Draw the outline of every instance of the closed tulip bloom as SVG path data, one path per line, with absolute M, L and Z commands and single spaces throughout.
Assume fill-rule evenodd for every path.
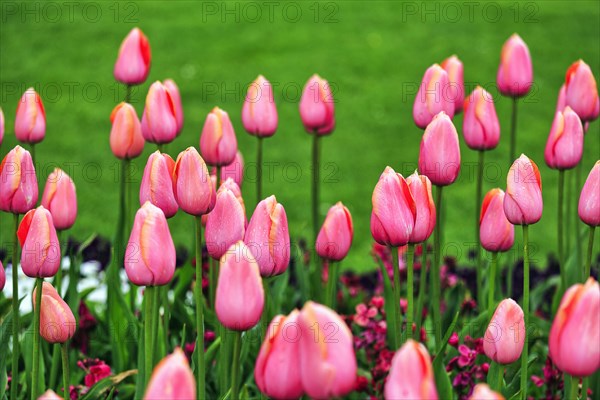
M 19 241 L 22 247 L 21 260 L 21 266 L 25 275 L 34 278 L 43 278 L 55 276 L 60 266 L 61 258 L 60 246 L 57 236 L 52 217 L 49 211 L 42 206 L 37 208 L 29 211 L 24 217 L 19 226 L 17 233 Z
M 384 389 L 384 398 L 390 400 L 410 400 L 414 399 L 431 400 L 437 400 L 438 396 L 435 385 L 435 381 L 430 357 L 425 347 L 421 344 L 411 339 L 409 339 L 400 349 L 396 351 L 392 360 L 390 371 Z
M 570 287 L 564 294 L 550 330 L 549 339 L 549 355 L 558 368 L 562 371 L 573 376 L 582 377 L 593 375 L 600 367 L 600 287 L 597 281 L 590 277 L 584 284 L 577 284 Z
M 545 159 L 546 163 L 550 168 L 562 170 L 574 168 L 582 158 L 583 151 L 584 137 L 583 127 L 580 118 L 568 105 L 562 112 L 558 111 L 555 116 L 546 145 L 545 152 Z
M 182 104 L 180 92 L 178 87 L 175 82 L 171 79 L 167 79 L 162 83 L 167 90 L 172 100 L 175 112 L 175 116 L 177 123 L 177 136 L 181 133 L 183 127 L 184 121 L 184 117 Z
M 233 191 L 228 188 L 224 188 L 217 191 L 216 202 L 214 207 L 207 217 L 205 235 L 207 250 L 210 256 L 215 259 L 219 259 L 226 253 L 229 248 L 237 242 L 243 240 L 245 232 L 246 219 L 243 207 L 237 199 Z
M 222 191 L 226 189 L 231 190 L 240 204 L 242 208 L 244 216 L 244 220 L 246 221 L 245 227 L 248 225 L 247 221 L 245 204 L 240 187 L 237 184 L 232 178 L 228 178 L 221 182 L 221 185 L 218 191 Z
M 127 85 L 135 85 L 143 83 L 146 79 L 149 72 L 151 60 L 151 52 L 148 40 L 139 28 L 133 28 L 121 44 L 118 56 L 113 73 L 116 80 Z
M 75 332 L 77 326 L 74 315 L 68 305 L 60 296 L 54 287 L 49 282 L 43 282 L 42 290 L 40 314 L 40 335 L 49 343 L 64 343 L 72 338 Z M 32 296 L 33 308 L 35 309 L 35 303 L 37 287 L 35 287 Z
M 221 259 L 215 299 L 215 311 L 218 319 L 222 325 L 231 330 L 242 331 L 248 330 L 258 323 L 263 312 L 264 300 L 264 292 L 258 264 L 249 248 L 240 240 L 232 245 L 226 252 Z
M 71 178 L 61 168 L 56 168 L 48 177 L 42 198 L 42 205 L 49 210 L 52 215 L 55 228 L 59 230 L 63 230 L 68 229 L 73 226 L 77 215 L 77 200 L 75 184 Z
M 55 392 L 50 389 L 49 389 L 41 395 L 39 396 L 37 400 L 63 400 L 62 397 L 58 396 Z
M 432 233 L 436 223 L 436 210 L 432 194 L 432 187 L 431 182 L 427 176 L 420 175 L 416 172 L 405 179 L 407 184 L 415 202 L 416 208 L 416 215 L 415 224 L 410 236 L 409 243 L 421 243 L 428 239 Z
M 344 206 L 342 202 L 339 202 L 330 208 L 316 240 L 316 250 L 318 255 L 326 260 L 339 261 L 346 257 L 352 244 L 353 236 L 353 224 L 351 215 L 348 209 Z
M 598 160 L 590 172 L 581 192 L 578 207 L 578 214 L 583 222 L 591 226 L 600 226 L 600 160 Z
M 252 135 L 260 137 L 268 137 L 273 135 L 277 129 L 278 121 L 278 116 L 273 94 L 273 88 L 269 81 L 264 78 L 261 74 L 249 86 L 242 110 L 242 122 L 246 131 Z
M 260 268 L 261 276 L 266 277 L 278 275 L 282 274 L 286 270 L 290 260 L 290 241 L 287 218 L 284 206 L 277 202 L 276 197 L 273 195 L 259 202 L 252 216 L 247 228 L 244 239 L 245 242 L 252 252 Z
M 18 104 L 17 109 L 14 129 L 17 140 L 24 143 L 28 143 L 32 144 L 40 142 L 44 139 L 46 128 L 46 119 L 45 110 L 41 98 L 33 88 L 29 88 L 23 94 Z
M 38 188 L 36 175 L 31 156 L 28 151 L 18 145 L 5 156 L 0 165 L 0 210 L 11 213 L 20 214 L 24 214 L 35 207 L 38 199 Z
M 124 264 L 127 275 L 131 282 L 140 286 L 161 286 L 169 283 L 173 277 L 176 261 L 175 248 L 165 216 L 161 209 L 148 201 L 136 212 L 134 223 L 126 250 Z
M 354 350 L 352 333 L 346 324 L 336 312 L 320 304 L 308 301 L 304 306 L 298 317 L 298 324 L 301 333 L 299 337 L 300 365 L 301 380 L 305 393 L 309 396 L 316 399 L 325 399 L 344 396 L 354 389 L 357 375 L 357 364 Z
M 236 184 L 241 188 L 242 186 L 244 175 L 244 160 L 242 155 L 240 151 L 238 150 L 235 157 L 233 162 L 221 168 L 221 181 L 224 182 L 229 178 L 233 179 Z M 211 175 L 216 176 L 216 168 L 212 168 Z
M 509 250 L 514 243 L 514 227 L 506 217 L 504 210 L 504 200 L 505 194 L 503 190 L 496 188 L 489 191 L 484 198 L 480 215 L 480 241 L 483 248 L 491 252 L 504 252 Z
M 216 199 L 216 195 L 212 181 L 210 178 L 206 164 L 194 147 L 189 147 L 179 154 L 173 170 L 173 191 L 177 202 L 180 208 L 185 212 L 192 215 L 199 216 L 209 213 L 214 205 Z
M 527 225 L 535 223 L 539 221 L 543 212 L 542 186 L 541 177 L 537 165 L 526 156 L 523 153 L 512 165 L 508 173 L 506 194 L 504 198 L 504 211 L 507 218 L 513 225 Z
M 453 94 L 451 90 L 450 81 L 447 72 L 436 63 L 426 70 L 414 102 L 413 109 L 413 118 L 415 123 L 419 128 L 424 129 L 430 124 L 436 115 L 443 111 L 451 118 L 454 116 L 455 108 Z
M 469 398 L 469 400 L 505 400 L 505 398 L 499 393 L 492 390 L 487 384 L 483 383 L 479 383 L 473 388 L 473 392 Z
M 132 159 L 137 157 L 142 153 L 145 142 L 141 129 L 141 124 L 134 108 L 130 104 L 122 102 L 113 109 L 111 116 L 111 120 L 112 126 L 110 136 L 110 146 L 113 153 L 118 159 Z
M 319 135 L 326 135 L 331 133 L 335 127 L 335 119 L 334 100 L 330 85 L 327 80 L 321 78 L 318 74 L 314 74 L 307 82 L 304 87 L 300 101 L 299 109 L 302 122 L 307 132 Z
M 271 322 L 257 358 L 254 371 L 255 382 L 262 393 L 274 399 L 297 399 L 303 395 L 303 391 L 300 372 L 298 368 L 300 361 L 299 347 L 297 341 L 300 337 L 300 331 L 297 323 L 299 312 L 294 309 L 289 316 L 277 315 Z
M 179 123 L 177 117 L 175 105 L 170 93 L 166 86 L 159 81 L 155 81 L 151 86 L 147 94 L 144 111 L 142 117 L 141 126 L 142 134 L 146 141 L 159 144 L 169 143 L 173 141 L 179 131 Z
M 463 134 L 466 143 L 469 148 L 476 150 L 489 150 L 494 148 L 498 145 L 500 137 L 500 127 L 492 95 L 478 85 L 465 102 L 465 113 L 463 123 Z
M 185 355 L 180 348 L 175 348 L 174 352 L 162 359 L 154 369 L 145 391 L 144 400 L 162 400 L 166 399 L 175 400 L 196 400 L 196 382 L 192 371 Z
M 5 128 L 5 120 L 2 108 L 0 108 L 0 146 L 1 146 L 3 141 Z
M 504 44 L 501 53 L 501 59 L 497 75 L 497 82 L 498 88 L 501 94 L 515 98 L 525 96 L 530 90 L 533 80 L 533 71 L 531 58 L 528 47 L 518 34 L 514 33 Z
M 170 218 L 175 215 L 178 209 L 178 204 L 175 198 L 173 178 L 173 172 L 175 168 L 175 163 L 171 157 L 167 154 L 156 150 L 149 158 L 145 167 L 140 188 L 140 205 L 143 205 L 147 200 L 161 209 L 166 217 Z
M 235 159 L 238 147 L 234 129 L 227 113 L 216 106 L 207 116 L 200 138 L 200 151 L 207 164 L 215 166 L 225 166 L 231 164 Z
M 590 68 L 583 60 L 579 60 L 570 66 L 566 74 L 565 85 L 565 103 L 573 109 L 579 116 L 582 120 L 588 122 L 597 119 L 600 112 L 600 103 L 596 81 Z
M 461 160 L 458 136 L 456 129 L 449 116 L 443 112 L 439 112 L 433 119 L 426 129 L 421 141 L 419 159 L 419 169 L 420 173 L 427 176 L 434 185 L 443 186 L 449 185 L 456 180 L 460 171 L 460 164 Z
M 442 62 L 441 67 L 447 72 L 449 80 L 449 90 L 444 92 L 454 102 L 454 115 L 456 115 L 462 111 L 465 97 L 463 64 L 457 56 L 453 55 Z
M 497 307 L 485 333 L 483 347 L 487 357 L 500 364 L 509 364 L 519 359 L 523 348 L 526 334 L 524 320 L 524 313 L 520 306 L 512 299 L 504 299 Z
M 0 262 L 0 292 L 2 291 L 5 285 L 6 278 L 5 273 L 5 271 L 1 261 Z

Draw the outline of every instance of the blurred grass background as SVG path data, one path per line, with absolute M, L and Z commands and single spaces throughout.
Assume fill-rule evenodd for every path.
M 130 29 L 138 25 L 148 37 L 152 48 L 152 68 L 148 81 L 133 92 L 133 103 L 141 117 L 147 87 L 154 81 L 172 77 L 180 87 L 186 121 L 182 135 L 166 149 L 174 157 L 187 146 L 197 146 L 205 116 L 216 104 L 230 113 L 246 163 L 255 160 L 256 140 L 243 131 L 240 114 L 247 85 L 260 73 L 274 83 L 280 123 L 276 136 L 265 141 L 265 161 L 273 163 L 273 175 L 264 177 L 264 194 L 274 193 L 286 207 L 293 241 L 310 236 L 310 136 L 304 132 L 298 113 L 299 92 L 307 79 L 315 72 L 328 79 L 335 89 L 337 129 L 322 141 L 323 174 L 321 212 L 323 218 L 329 206 L 341 199 L 353 213 L 356 241 L 343 267 L 364 270 L 373 266 L 369 253 L 372 241 L 369 228 L 372 190 L 386 164 L 407 175 L 415 170 L 422 132 L 412 122 L 412 103 L 425 68 L 455 53 L 464 62 L 467 93 L 479 83 L 494 95 L 503 135 L 499 147 L 487 154 L 485 190 L 506 185 L 510 100 L 499 96 L 494 86 L 501 46 L 512 33 L 518 32 L 529 45 L 534 67 L 535 90 L 519 104 L 517 151 L 528 154 L 541 168 L 545 205 L 543 219 L 531 229 L 533 260 L 544 266 L 547 253 L 556 253 L 556 223 L 557 173 L 544 165 L 544 147 L 554 114 L 557 94 L 569 64 L 582 57 L 600 78 L 600 3 L 593 1 L 485 2 L 404 2 L 391 1 L 289 2 L 195 2 L 191 1 L 97 2 L 3 2 L 1 7 L 0 54 L 1 105 L 6 119 L 6 134 L 0 151 L 3 157 L 16 143 L 13 129 L 16 106 L 23 91 L 33 85 L 43 98 L 47 115 L 47 138 L 36 148 L 41 195 L 46 177 L 56 165 L 70 172 L 78 189 L 79 215 L 71 234 L 82 240 L 94 232 L 112 238 L 117 217 L 118 165 L 109 148 L 110 114 L 114 105 L 123 99 L 125 89 L 114 82 L 112 71 L 120 43 Z M 475 173 L 476 153 L 468 149 L 461 140 L 463 167 L 459 180 L 445 191 L 446 251 L 466 262 L 466 250 L 473 242 Z M 596 120 L 586 135 L 583 180 L 600 154 L 600 125 Z M 191 219 L 182 212 L 169 222 L 176 243 L 189 247 L 192 241 Z M 250 170 L 243 187 L 249 217 L 255 205 L 254 170 Z M 147 156 L 156 148 L 148 144 L 142 156 L 134 161 L 136 191 Z M 11 219 L 2 215 L 2 247 L 10 245 Z M 454 119 L 460 136 L 462 114 Z

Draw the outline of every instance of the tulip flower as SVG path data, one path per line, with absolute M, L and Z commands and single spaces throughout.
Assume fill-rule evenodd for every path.
M 180 134 L 182 130 L 184 122 L 184 117 L 182 104 L 180 92 L 178 87 L 175 82 L 171 79 L 166 79 L 163 83 L 163 85 L 167 90 L 171 98 L 175 112 L 175 116 L 177 124 L 177 131 L 176 135 Z
M 450 97 L 454 104 L 454 115 L 458 114 L 462 111 L 465 94 L 463 72 L 463 64 L 457 56 L 453 55 L 442 62 L 441 67 L 447 72 L 449 81 L 449 88 L 452 93 L 448 94 L 444 89 L 444 94 Z
M 487 384 L 483 383 L 479 383 L 473 388 L 473 392 L 469 398 L 469 400 L 505 400 L 505 398 L 499 393 L 492 390 Z
M 290 260 L 290 240 L 286 213 L 283 205 L 277 202 L 276 197 L 273 195 L 259 202 L 251 218 L 245 233 L 244 241 L 251 250 L 259 266 L 260 270 L 261 276 L 266 277 L 279 275 L 285 272 Z
M 541 177 L 537 165 L 526 156 L 523 153 L 512 165 L 508 173 L 506 195 L 504 198 L 504 210 L 507 218 L 513 225 L 526 225 L 538 222 L 541 218 L 543 207 L 542 195 L 541 191 L 542 187 Z
M 239 241 L 243 240 L 245 232 L 246 219 L 243 207 L 237 199 L 233 191 L 226 187 L 217 191 L 216 202 L 214 208 L 207 217 L 205 237 L 208 254 L 215 259 L 220 259 L 232 245 Z
M 528 47 L 518 34 L 514 34 L 504 43 L 501 54 L 501 59 L 497 75 L 497 83 L 499 91 L 505 96 L 516 98 L 525 96 L 530 90 L 533 80 L 533 72 L 531 58 Z
M 575 377 L 583 377 L 591 375 L 600 368 L 600 287 L 597 281 L 590 277 L 584 284 L 577 284 L 570 287 L 564 294 L 550 330 L 549 339 L 549 356 L 560 370 Z
M 161 209 L 166 217 L 170 218 L 175 215 L 178 209 L 178 204 L 175 198 L 173 178 L 173 172 L 175 168 L 175 163 L 171 157 L 167 154 L 156 151 L 149 157 L 145 167 L 140 188 L 140 206 L 148 201 Z
M 229 165 L 234 161 L 237 151 L 237 141 L 232 124 L 227 113 L 216 106 L 208 115 L 205 122 L 200 139 L 200 151 L 204 159 L 208 164 L 219 167 Z
M 143 398 L 145 400 L 160 400 L 164 399 L 177 400 L 196 400 L 196 382 L 185 355 L 180 348 L 176 348 L 173 353 L 162 359 L 154 369 Z M 204 385 L 204 382 L 200 382 L 199 385 Z
M 0 210 L 16 214 L 23 214 L 34 208 L 38 199 L 38 190 L 36 174 L 31 156 L 28 151 L 18 145 L 5 156 L 0 165 Z
M 276 316 L 271 322 L 257 358 L 254 371 L 255 382 L 261 392 L 271 398 L 278 399 L 297 399 L 303 395 L 301 376 L 298 366 L 300 365 L 300 356 L 299 346 L 297 342 L 300 338 L 300 332 L 298 324 L 299 311 L 293 310 L 287 317 L 280 315 Z
M 47 391 L 43 393 L 39 398 L 38 396 L 38 400 L 64 400 L 59 396 L 56 393 L 50 389 L 47 390 Z
M 389 373 L 384 389 L 384 398 L 390 400 L 414 399 L 433 400 L 437 400 L 438 396 L 435 384 L 433 369 L 430 357 L 425 347 L 421 344 L 411 339 L 409 339 L 394 355 Z
M 34 144 L 42 141 L 45 137 L 46 125 L 46 119 L 45 110 L 41 98 L 33 88 L 30 88 L 25 91 L 20 100 L 17 109 L 14 129 L 17 140 L 24 143 Z
M 305 393 L 312 398 L 323 399 L 344 396 L 354 389 L 357 373 L 357 364 L 354 350 L 352 333 L 346 324 L 334 310 L 308 300 L 302 309 L 298 317 L 298 326 L 300 330 L 299 344 L 301 381 Z
M 151 52 L 148 40 L 139 28 L 133 28 L 121 44 L 118 56 L 113 72 L 116 80 L 127 85 L 135 85 L 143 83 L 147 78 L 149 71 L 151 59 Z
M 40 335 L 49 343 L 65 343 L 73 337 L 77 326 L 74 315 L 68 305 L 60 296 L 54 287 L 49 282 L 43 282 L 42 291 L 42 296 L 40 314 Z M 32 297 L 36 299 L 37 288 L 35 288 Z
M 210 212 L 214 206 L 216 199 L 216 195 L 212 181 L 209 176 L 207 167 L 204 161 L 194 147 L 188 147 L 186 150 L 180 153 L 175 164 L 173 172 L 173 187 L 174 196 L 180 208 L 186 213 L 197 216 L 204 215 Z
M 60 246 L 58 240 L 51 213 L 41 205 L 37 208 L 29 211 L 24 217 L 19 226 L 17 234 L 20 243 L 22 247 L 21 262 L 21 266 L 25 275 L 34 278 L 52 277 L 56 274 L 59 268 L 61 260 Z
M 566 74 L 565 85 L 565 103 L 572 108 L 583 121 L 588 122 L 597 119 L 600 112 L 600 103 L 597 86 L 594 76 L 589 66 L 582 60 L 578 60 L 570 66 Z
M 335 127 L 335 123 L 334 100 L 330 84 L 324 79 L 317 74 L 315 74 L 305 83 L 299 105 L 299 109 L 302 122 L 307 132 L 314 133 L 318 136 L 327 135 L 331 133 Z
M 486 330 L 483 345 L 485 354 L 494 361 L 500 364 L 509 364 L 519 359 L 521 355 L 526 337 L 524 314 L 520 306 L 513 299 L 504 299 L 497 307 Z
M 504 201 L 505 195 L 504 191 L 499 188 L 494 188 L 488 192 L 484 198 L 481 210 L 479 222 L 480 226 L 480 241 L 483 248 L 491 252 L 504 252 L 510 250 L 514 242 L 514 227 L 508 220 L 504 212 Z
M 583 222 L 590 226 L 595 227 L 600 225 L 600 160 L 598 160 L 590 172 L 581 192 L 578 207 L 578 212 L 580 217 Z
M 342 202 L 338 202 L 330 208 L 328 212 L 322 227 L 316 240 L 316 250 L 318 255 L 326 260 L 337 261 L 341 261 L 347 255 L 353 240 L 353 224 L 351 215 L 348 209 L 344 206 Z
M 122 102 L 113 109 L 111 116 L 111 120 L 112 126 L 110 136 L 110 146 L 113 153 L 118 159 L 131 159 L 139 156 L 143 150 L 145 141 L 142 135 L 141 126 L 140 122 L 135 110 L 130 104 Z
M 444 69 L 437 64 L 434 64 L 426 70 L 414 102 L 413 109 L 413 118 L 415 123 L 419 128 L 424 129 L 431 123 L 435 116 L 442 112 L 452 118 L 455 112 L 454 95 L 451 90 L 450 82 L 448 74 Z
M 4 268 L 1 261 L 0 262 L 0 292 L 2 292 L 3 288 L 4 288 L 6 279 L 5 272 Z
M 242 122 L 245 129 L 249 134 L 260 137 L 270 137 L 275 133 L 278 123 L 278 116 L 273 94 L 273 89 L 271 84 L 264 76 L 260 75 L 249 86 L 242 110 Z
M 434 185 L 441 186 L 449 185 L 455 181 L 459 174 L 461 157 L 457 132 L 449 116 L 443 112 L 435 116 L 426 129 L 421 142 L 419 158 L 419 171 L 428 177 Z
M 74 224 L 77 214 L 77 199 L 75 185 L 72 179 L 64 171 L 59 168 L 55 168 L 53 172 L 48 177 L 42 199 L 42 204 L 52 215 L 55 228 L 59 230 L 69 229 Z
M 5 120 L 2 108 L 0 108 L 0 146 L 1 146 L 3 141 L 5 128 Z
M 411 194 L 415 202 L 416 210 L 416 215 L 414 227 L 410 235 L 409 242 L 414 244 L 423 242 L 429 238 L 432 233 L 436 223 L 436 211 L 433 199 L 431 182 L 427 176 L 419 174 L 416 172 L 406 178 L 406 182 L 409 188 Z
M 220 178 L 221 182 L 225 181 L 229 178 L 233 179 L 236 184 L 241 188 L 242 186 L 244 175 L 244 160 L 242 155 L 240 151 L 238 150 L 235 157 L 233 162 L 226 166 L 221 167 L 221 173 Z M 211 169 L 211 175 L 216 177 L 216 168 Z
M 579 117 L 568 105 L 563 111 L 558 111 L 555 116 L 545 149 L 545 160 L 548 166 L 552 168 L 561 170 L 574 168 L 580 162 L 583 152 L 583 137 L 584 135 L 583 126 Z
M 172 142 L 175 138 L 179 130 L 179 125 L 177 111 L 169 89 L 159 81 L 155 81 L 151 86 L 147 94 L 144 111 L 142 117 L 141 126 L 142 134 L 145 140 L 160 145 Z
M 486 91 L 481 86 L 477 86 L 464 103 L 465 113 L 463 123 L 463 133 L 467 146 L 472 149 L 477 150 L 489 150 L 493 149 L 498 145 L 500 137 L 500 127 L 492 95 Z
M 236 198 L 242 208 L 244 217 L 245 225 L 243 226 L 247 227 L 248 223 L 246 215 L 246 209 L 245 204 L 240 187 L 237 184 L 232 178 L 226 178 L 221 184 L 219 190 L 223 190 L 228 189 L 232 191 Z

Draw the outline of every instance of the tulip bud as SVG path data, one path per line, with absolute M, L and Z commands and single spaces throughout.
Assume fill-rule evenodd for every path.
M 149 156 L 145 167 L 140 188 L 140 206 L 148 201 L 161 209 L 166 217 L 170 218 L 176 214 L 178 207 L 174 192 L 173 173 L 176 164 L 168 154 L 157 151 Z
M 504 252 L 509 250 L 512 246 L 514 242 L 514 227 L 506 217 L 503 206 L 505 195 L 504 191 L 498 188 L 489 191 L 484 198 L 480 215 L 480 234 L 479 238 L 483 248 L 491 252 Z
M 460 171 L 460 164 L 461 160 L 458 135 L 450 117 L 443 112 L 439 112 L 433 119 L 426 129 L 421 141 L 419 159 L 419 169 L 420 173 L 427 176 L 434 185 L 443 186 L 449 185 L 456 180 Z
M 5 122 L 4 115 L 1 107 L 0 110 L 0 146 L 1 146 L 3 141 L 5 128 Z
M 523 154 L 512 164 L 507 177 L 507 187 L 506 194 L 504 198 L 504 211 L 507 218 L 513 225 L 526 225 L 535 223 L 539 221 L 541 217 L 543 208 L 543 202 L 541 190 L 542 186 L 541 177 L 537 165 Z
M 77 326 L 74 315 L 66 302 L 60 296 L 54 287 L 49 282 L 43 282 L 41 299 L 40 318 L 40 335 L 49 343 L 65 343 L 73 337 Z M 32 296 L 33 308 L 37 307 L 35 303 L 37 290 L 37 286 L 33 292 Z
M 25 275 L 34 278 L 40 278 L 51 277 L 55 275 L 60 267 L 61 259 L 60 245 L 57 236 L 52 217 L 49 211 L 42 206 L 29 211 L 24 217 L 19 226 L 17 233 L 19 241 L 22 247 L 21 262 L 21 266 Z
M 246 228 L 248 224 L 247 221 L 245 203 L 240 188 L 235 181 L 231 178 L 226 178 L 221 184 L 219 191 L 224 191 L 222 190 L 228 189 L 232 191 L 242 208 L 244 217 L 245 225 Z M 215 183 L 216 185 L 216 178 Z
M 566 86 L 567 85 L 563 84 L 560 89 L 558 95 L 556 108 L 556 112 L 563 111 L 566 106 Z
M 252 135 L 260 137 L 270 137 L 275 133 L 278 123 L 278 116 L 273 94 L 273 88 L 269 81 L 265 79 L 262 75 L 259 75 L 253 83 L 249 86 L 242 111 L 242 122 L 246 131 Z
M 154 369 L 145 391 L 144 400 L 158 400 L 162 399 L 179 400 L 196 400 L 196 382 L 192 371 L 189 366 L 187 358 L 180 348 L 176 348 L 173 353 L 162 359 Z M 199 383 L 204 385 L 204 382 Z
M 139 156 L 142 152 L 145 144 L 144 137 L 142 136 L 141 125 L 135 110 L 130 104 L 122 102 L 113 109 L 111 116 L 111 121 L 112 125 L 110 137 L 110 146 L 113 153 L 118 159 L 132 159 Z
M 139 28 L 133 28 L 121 44 L 118 56 L 113 73 L 116 80 L 127 85 L 135 85 L 143 83 L 147 78 L 149 71 L 151 59 L 151 51 L 148 41 L 146 37 Z
M 246 219 L 243 207 L 237 199 L 233 191 L 226 187 L 217 191 L 216 202 L 214 208 L 207 216 L 205 235 L 207 250 L 210 256 L 215 259 L 220 259 L 232 245 L 239 241 L 243 240 L 245 231 Z
M 330 208 L 316 240 L 316 251 L 319 256 L 327 260 L 340 261 L 348 254 L 353 238 L 353 224 L 351 215 L 348 209 L 340 201 Z
M 218 319 L 222 325 L 231 330 L 242 331 L 248 330 L 258 323 L 263 312 L 264 300 L 264 292 L 258 264 L 249 248 L 240 240 L 232 245 L 225 253 L 221 259 L 215 299 L 215 310 Z
M 432 233 L 436 223 L 436 210 L 432 194 L 432 187 L 431 182 L 427 176 L 418 174 L 416 171 L 405 180 L 407 184 L 415 202 L 416 212 L 415 224 L 409 239 L 409 243 L 421 243 L 428 239 Z
M 234 160 L 237 152 L 237 140 L 235 134 L 234 129 L 227 113 L 216 106 L 207 116 L 200 139 L 200 152 L 207 163 L 214 166 L 223 166 L 231 164 Z
M 251 250 L 259 266 L 260 270 L 261 276 L 266 277 L 279 275 L 285 272 L 290 260 L 290 241 L 287 218 L 285 210 L 281 204 L 277 202 L 276 197 L 273 195 L 261 201 L 257 206 L 249 223 L 245 234 L 244 241 Z
M 212 209 L 216 200 L 216 195 L 212 181 L 209 176 L 207 167 L 204 161 L 194 147 L 188 147 L 186 150 L 180 153 L 175 164 L 173 174 L 174 194 L 177 202 L 183 211 L 189 214 L 197 216 L 203 215 L 209 213 Z
M 578 213 L 582 221 L 587 224 L 594 227 L 596 226 L 600 226 L 600 160 L 598 160 L 590 172 L 581 192 L 578 207 Z
M 1 261 L 0 262 L 0 292 L 2 292 L 3 288 L 4 288 L 6 279 L 5 272 L 4 268 Z
M 413 118 L 415 123 L 419 128 L 424 129 L 430 124 L 436 115 L 443 111 L 451 118 L 454 116 L 455 108 L 454 99 L 450 90 L 450 82 L 447 72 L 436 63 L 426 70 L 413 105 Z
M 513 299 L 505 299 L 500 303 L 496 309 L 489 325 L 486 330 L 483 347 L 486 355 L 495 362 L 501 364 L 509 364 L 519 359 L 526 339 L 526 335 L 523 310 Z
M 416 204 L 408 186 L 402 175 L 395 172 L 392 168 L 388 166 L 381 175 L 372 195 L 371 233 L 376 242 L 384 245 L 397 247 L 402 246 L 408 243 L 413 229 L 416 217 Z
M 303 391 L 300 372 L 298 368 L 300 361 L 299 347 L 296 341 L 301 337 L 297 321 L 299 312 L 294 309 L 289 316 L 277 315 L 271 322 L 257 358 L 254 371 L 255 382 L 261 392 L 271 398 L 278 399 L 296 399 L 302 397 Z
M 37 179 L 31 156 L 28 151 L 18 145 L 5 156 L 0 165 L 0 210 L 7 212 L 18 214 L 24 214 L 35 207 L 38 199 L 38 192 Z
M 240 151 L 238 150 L 234 159 L 234 160 L 231 164 L 221 167 L 221 176 L 220 178 L 222 182 L 226 181 L 229 178 L 233 179 L 236 184 L 241 188 L 243 182 L 244 174 L 244 160 L 242 155 Z M 216 177 L 216 168 L 212 168 L 211 173 L 212 176 Z
M 176 261 L 175 248 L 165 216 L 161 209 L 146 201 L 137 212 L 125 254 L 124 267 L 130 282 L 140 286 L 161 286 L 169 283 L 173 277 Z
M 478 85 L 465 102 L 465 113 L 463 123 L 463 134 L 466 143 L 469 148 L 476 150 L 489 150 L 494 148 L 498 145 L 500 137 L 500 127 L 492 95 Z
M 564 294 L 550 330 L 549 339 L 549 355 L 558 368 L 562 371 L 573 376 L 582 377 L 594 374 L 600 367 L 600 287 L 597 281 L 590 277 L 584 284 L 577 284 L 570 287 Z
M 525 96 L 530 90 L 533 80 L 533 72 L 531 59 L 528 47 L 522 39 L 515 33 L 504 43 L 501 54 L 501 59 L 497 75 L 497 82 L 498 88 L 501 94 L 515 98 Z
M 434 400 L 438 399 L 431 360 L 426 348 L 422 344 L 410 339 L 394 354 L 389 374 L 384 389 L 384 398 L 389 400 L 412 399 Z
M 479 383 L 473 388 L 473 392 L 469 398 L 469 400 L 505 400 L 505 398 L 499 393 L 492 390 L 487 384 L 483 383 Z
M 46 119 L 45 110 L 41 98 L 33 88 L 30 88 L 25 91 L 20 100 L 17 109 L 14 129 L 17 140 L 21 142 L 33 144 L 41 142 L 45 138 L 46 124 Z
M 151 86 L 147 95 L 141 123 L 142 134 L 146 141 L 159 144 L 169 143 L 173 141 L 179 132 L 179 123 L 174 102 L 168 89 L 160 81 L 156 81 Z
M 68 229 L 74 225 L 77 214 L 77 198 L 75 185 L 71 177 L 59 168 L 55 168 L 53 172 L 48 177 L 42 199 L 42 205 L 49 210 L 52 215 L 55 228 L 59 230 L 63 230 Z
M 320 304 L 308 301 L 304 306 L 298 317 L 298 325 L 300 329 L 299 343 L 300 359 L 300 371 L 303 388 L 307 395 L 313 398 L 322 399 L 344 396 L 353 390 L 357 375 L 357 364 L 353 344 L 353 337 L 349 328 L 336 312 Z
M 307 132 L 319 135 L 326 135 L 331 133 L 335 127 L 335 119 L 334 100 L 330 85 L 327 80 L 321 78 L 318 74 L 314 74 L 307 82 L 304 87 L 300 101 L 299 109 L 302 122 Z
M 448 95 L 454 104 L 454 116 L 462 112 L 465 95 L 463 72 L 463 64 L 457 56 L 453 55 L 442 62 L 441 67 L 447 72 L 449 80 L 449 94 L 444 89 L 444 94 Z
M 589 66 L 582 60 L 579 60 L 570 66 L 566 74 L 565 85 L 565 103 L 572 108 L 583 121 L 588 122 L 597 119 L 600 112 L 600 104 L 597 86 L 594 76 Z
M 552 168 L 561 170 L 570 169 L 576 166 L 582 158 L 584 139 L 584 133 L 582 123 L 578 116 L 568 105 L 562 112 L 558 111 L 555 116 L 545 149 L 545 160 L 548 166 Z
M 175 82 L 171 79 L 166 79 L 163 83 L 171 98 L 175 112 L 175 116 L 177 124 L 177 130 L 176 135 L 178 136 L 181 132 L 183 127 L 184 119 L 183 109 L 182 104 L 180 92 L 178 87 Z
M 39 396 L 37 400 L 64 400 L 59 396 L 55 393 L 55 392 L 50 389 L 49 389 L 41 395 Z

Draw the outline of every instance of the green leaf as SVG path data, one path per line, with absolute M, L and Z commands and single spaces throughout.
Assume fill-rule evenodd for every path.
M 519 360 L 513 364 L 519 365 L 519 366 L 515 371 L 512 381 L 502 390 L 503 395 L 507 398 L 513 398 L 515 394 L 520 393 L 520 373 L 521 369 L 520 366 L 521 361 Z M 538 354 L 529 354 L 528 363 L 528 372 L 531 368 L 531 366 L 538 358 Z M 508 380 L 508 374 L 507 377 Z
M 434 362 L 434 363 L 438 363 L 443 365 L 442 360 L 443 362 L 443 354 L 448 343 L 448 341 L 453 331 L 458 319 L 458 317 L 460 313 L 458 310 L 455 314 L 455 315 L 442 340 L 442 343 L 440 348 L 435 355 Z
M 10 310 L 6 316 L 1 322 L 0 327 L 0 348 L 8 350 L 8 343 L 11 336 L 12 328 L 12 310 Z M 7 381 L 7 372 L 6 374 L 8 356 L 5 352 L 0 358 L 0 399 L 4 397 L 6 389 Z
M 111 390 L 116 387 L 124 380 L 129 377 L 137 374 L 139 370 L 129 370 L 119 374 L 108 377 L 101 380 L 94 385 L 90 389 L 80 400 L 95 400 L 103 398 L 110 393 Z
M 384 293 L 384 309 L 386 314 L 387 322 L 388 327 L 395 327 L 395 321 L 394 298 L 392 285 L 387 272 L 385 265 L 380 261 L 378 261 L 383 281 Z M 395 342 L 395 337 L 393 329 L 387 329 L 387 342 L 393 345 L 394 349 L 398 348 L 399 344 Z
M 449 375 L 446 370 L 444 364 L 440 362 L 434 362 L 433 364 L 436 386 L 437 391 L 440 399 L 453 399 L 452 385 L 450 381 Z
M 504 366 L 492 361 L 489 368 L 487 376 L 487 383 L 492 389 L 496 390 L 501 387 L 502 387 L 503 377 L 502 375 L 504 370 Z

